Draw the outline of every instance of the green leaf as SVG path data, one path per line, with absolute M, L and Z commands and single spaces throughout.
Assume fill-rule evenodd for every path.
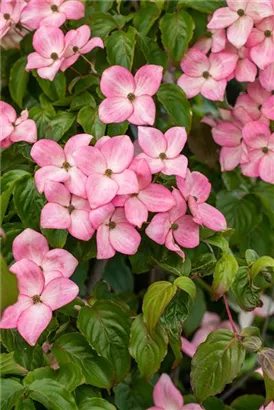
M 95 12 L 90 15 L 88 19 L 90 21 L 90 25 L 92 30 L 92 35 L 94 36 L 98 36 L 104 39 L 107 38 L 111 31 L 115 30 L 113 29 L 118 29 L 118 26 L 115 20 L 110 14 L 99 12 Z
M 158 281 L 150 285 L 144 297 L 143 302 L 142 308 L 144 316 L 144 320 L 147 325 L 149 332 L 153 331 L 161 315 L 176 293 L 177 287 L 169 282 L 162 281 Z
M 70 129 L 74 122 L 76 118 L 74 114 L 67 112 L 58 112 L 58 113 L 50 122 L 47 127 L 45 136 L 47 139 L 51 139 L 55 141 L 59 141 L 68 130 Z
M 0 382 L 0 388 L 1 392 L 0 403 L 1 410 L 11 410 L 16 403 L 24 394 L 24 388 L 21 384 L 14 380 L 10 379 L 2 379 L 1 377 Z
M 143 377 L 144 377 L 148 380 L 156 372 L 157 372 L 167 352 L 168 338 L 164 330 L 159 323 L 156 326 L 153 335 L 150 334 L 143 319 L 143 315 L 139 315 L 135 320 L 132 325 L 130 337 L 129 350 L 131 355 L 136 361 L 139 369 Z
M 178 85 L 174 84 L 162 84 L 159 89 L 157 93 L 157 97 L 159 101 L 164 107 L 170 116 L 172 120 L 174 125 L 179 126 L 183 126 L 189 131 L 191 127 L 192 115 L 191 107 L 189 102 L 184 92 Z
M 1 193 L 0 198 L 0 223 L 2 226 L 3 221 L 7 211 L 12 193 L 12 186 L 5 191 Z
M 181 291 L 178 291 L 175 296 L 169 304 L 160 319 L 160 322 L 164 327 L 168 333 L 168 335 L 171 339 L 175 341 L 174 339 L 180 340 L 180 338 L 182 331 L 183 324 L 188 316 L 189 312 L 192 302 L 188 294 Z
M 109 259 L 105 268 L 103 278 L 111 287 L 114 291 L 118 293 L 129 292 L 133 292 L 134 284 L 133 276 L 131 270 L 127 264 L 125 256 L 121 254 L 116 254 L 113 258 Z
M 119 65 L 131 70 L 133 62 L 135 45 L 136 43 L 135 34 L 136 36 L 136 30 L 132 27 L 130 27 L 127 32 L 121 31 L 116 31 L 109 36 L 106 42 L 107 57 L 110 65 Z
M 66 78 L 64 73 L 60 72 L 58 72 L 55 77 L 53 81 L 43 79 L 37 74 L 35 74 L 36 79 L 39 85 L 45 94 L 50 100 L 55 101 L 64 98 L 66 94 Z
M 113 381 L 113 372 L 111 368 L 111 364 L 104 357 L 99 357 L 93 349 L 89 345 L 83 335 L 76 333 L 68 333 L 61 336 L 55 341 L 52 350 L 53 353 L 60 365 L 70 362 L 74 362 L 80 366 L 87 383 L 97 387 L 110 389 Z
M 258 259 L 252 264 L 251 269 L 250 276 L 253 281 L 257 275 L 263 270 L 270 267 L 270 268 L 274 269 L 274 259 L 268 256 L 263 256 Z
M 30 396 L 33 400 L 37 401 L 42 404 L 47 408 L 49 408 L 52 410 L 77 410 L 77 406 L 73 397 L 72 394 L 59 383 L 55 381 L 47 378 L 41 380 L 37 380 L 33 382 L 29 385 Z
M 40 214 L 42 209 L 45 204 L 45 200 L 43 198 L 38 192 L 33 177 L 27 175 L 20 180 L 20 184 L 16 184 L 14 190 L 14 202 L 18 215 L 25 226 L 26 227 L 34 229 L 39 230 L 40 224 Z
M 243 310 L 250 311 L 254 310 L 257 307 L 261 307 L 260 294 L 260 289 L 257 287 L 255 287 L 249 276 L 247 267 L 240 267 L 237 274 L 233 284 L 232 285 L 232 291 L 237 303 Z
M 207 252 L 209 253 L 204 253 L 196 257 L 193 261 L 193 263 L 191 271 L 192 273 L 196 273 L 200 276 L 202 277 L 210 275 L 212 275 L 215 266 L 217 261 L 215 256 L 213 253 Z
M 125 122 L 114 124 L 108 124 L 107 129 L 107 134 L 108 136 L 112 136 L 125 135 L 126 132 L 128 128 L 129 124 L 129 122 L 127 121 L 123 121 Z
M 1 192 L 3 193 L 10 188 L 13 188 L 17 181 L 21 179 L 24 176 L 29 174 L 27 171 L 18 169 L 19 170 L 15 169 L 17 170 L 12 170 L 7 172 L 2 176 L 0 180 L 1 186 Z
M 199 328 L 202 321 L 202 319 L 207 309 L 205 298 L 204 294 L 200 287 L 197 287 L 197 291 L 195 300 L 184 323 L 184 332 L 188 338 L 195 331 Z
M 95 108 L 96 106 L 96 102 L 94 98 L 90 93 L 86 91 L 86 92 L 83 93 L 75 96 L 72 101 L 70 105 L 70 109 L 73 111 L 77 111 L 86 106 L 91 106 L 89 107 Z
M 176 276 L 180 276 L 189 274 L 191 265 L 191 261 L 188 257 L 184 262 L 181 257 L 175 253 L 170 251 L 166 248 L 162 247 L 158 250 L 160 250 L 155 257 L 151 255 L 151 260 L 156 264 L 166 271 L 175 274 Z
M 130 369 L 130 357 L 128 349 L 131 321 L 129 313 L 124 311 L 116 304 L 106 300 L 99 300 L 94 303 L 92 307 L 84 307 L 80 310 L 78 318 L 77 325 L 82 334 L 86 337 L 90 345 L 96 350 L 99 355 L 104 357 L 111 362 L 115 370 L 115 381 L 118 382 L 122 380 Z
M 112 404 L 105 400 L 101 398 L 90 398 L 81 406 L 80 410 L 114 410 L 116 409 Z
M 145 37 L 145 36 L 138 33 L 137 37 L 137 41 L 138 45 L 144 56 L 148 64 L 154 64 L 162 66 L 167 69 L 168 63 L 168 57 L 165 51 L 161 49 L 158 43 L 149 37 Z
M 79 112 L 77 117 L 77 121 L 83 128 L 86 133 L 93 135 L 96 139 L 97 140 L 103 136 L 105 135 L 105 133 L 106 125 L 101 122 L 98 115 L 98 110 L 94 108 L 90 107 L 83 107 Z
M 1 303 L 1 313 L 2 313 L 4 309 L 13 304 L 17 301 L 18 295 L 17 280 L 16 275 L 13 274 L 9 272 L 7 265 L 1 253 L 0 256 L 0 261 L 1 273 L 0 277 L 1 281 L 1 295 L 0 293 L 1 299 L 0 297 Z
M 274 185 L 272 184 L 265 183 L 261 181 L 260 180 L 253 188 L 253 193 L 258 197 L 262 204 L 265 212 L 270 220 L 271 220 L 272 226 L 274 223 L 274 203 L 273 199 L 274 195 Z
M 144 378 L 140 376 L 139 372 L 135 371 L 128 374 L 124 381 L 118 385 L 114 387 L 115 399 L 115 404 L 119 410 L 142 410 L 152 407 L 152 402 L 153 388 L 151 384 L 144 380 Z
M 35 106 L 30 109 L 29 114 L 29 118 L 33 119 L 36 123 L 38 130 L 38 139 L 42 139 L 45 138 L 45 134 L 49 124 L 55 116 L 55 112 L 54 108 L 50 107 L 41 107 Z
M 213 277 L 213 282 L 212 286 L 213 294 L 214 299 L 217 300 L 221 297 L 226 293 L 227 293 L 231 286 L 234 281 L 238 271 L 238 263 L 235 257 L 231 254 L 227 253 L 223 253 L 222 257 L 218 261 L 215 267 Z
M 142 2 L 141 6 L 135 15 L 133 21 L 133 23 L 138 32 L 144 35 L 147 35 L 153 26 L 160 15 L 161 14 L 161 10 L 157 7 L 157 5 L 150 2 Z
M 55 229 L 41 229 L 42 233 L 47 239 L 49 243 L 52 248 L 62 248 L 65 246 L 68 234 L 68 232 L 67 230 Z
M 183 10 L 179 10 L 173 13 L 167 13 L 161 18 L 160 23 L 160 28 L 162 36 L 162 41 L 165 48 L 168 53 L 175 62 L 179 62 L 182 58 L 188 48 L 189 43 L 192 38 L 194 29 L 194 24 L 193 20 L 189 14 Z
M 177 4 L 192 8 L 194 9 L 204 13 L 211 13 L 215 11 L 217 9 L 222 7 L 226 7 L 226 3 L 225 0 L 179 0 Z
M 36 410 L 35 407 L 34 403 L 31 399 L 27 398 L 25 399 L 21 399 L 19 403 L 18 401 L 15 407 L 15 410 Z
M 236 399 L 231 403 L 231 407 L 236 410 L 257 410 L 262 406 L 263 406 L 265 400 L 263 396 L 256 395 L 252 394 L 248 395 L 245 395 L 241 396 Z
M 194 393 L 198 400 L 202 402 L 210 396 L 216 395 L 222 391 L 227 383 L 231 383 L 240 371 L 245 357 L 245 350 L 241 343 L 230 330 L 219 330 L 213 332 L 209 335 L 204 343 L 200 344 L 197 351 L 192 360 L 191 373 L 191 382 Z
M 23 98 L 25 94 L 27 87 L 29 77 L 29 73 L 25 70 L 25 68 L 27 64 L 27 57 L 25 56 L 17 60 L 13 66 L 12 67 L 10 72 L 9 83 L 9 89 L 12 99 L 18 104 L 20 108 L 23 108 Z
M 175 279 L 174 284 L 175 285 L 179 288 L 184 291 L 191 297 L 192 301 L 194 301 L 196 296 L 196 287 L 193 281 L 189 278 L 185 276 L 178 277 L 180 278 Z
M 8 374 L 17 375 L 25 375 L 28 371 L 17 363 L 16 362 L 14 358 L 14 352 L 10 352 L 12 353 L 2 353 L 0 356 L 0 370 L 1 376 Z

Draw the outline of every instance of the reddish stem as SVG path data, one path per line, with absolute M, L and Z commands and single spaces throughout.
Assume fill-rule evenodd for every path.
M 232 316 L 229 306 L 228 302 L 227 297 L 226 295 L 223 295 L 223 298 L 225 306 L 229 321 L 230 321 L 231 327 L 233 331 L 237 336 L 238 334 L 236 327 L 236 326 L 232 317 Z

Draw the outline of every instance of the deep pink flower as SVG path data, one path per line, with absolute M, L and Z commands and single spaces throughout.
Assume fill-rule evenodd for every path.
M 68 45 L 69 45 L 75 35 L 75 30 L 72 30 L 65 35 L 64 35 L 63 31 L 55 27 L 40 27 L 35 33 L 33 39 L 33 46 L 36 51 L 28 55 L 28 60 L 26 68 L 26 72 L 37 68 L 37 72 L 40 77 L 52 81 L 59 70 L 64 60 L 64 54 Z
M 256 64 L 259 68 L 264 69 L 269 65 L 274 62 L 274 16 L 266 18 L 257 24 L 255 28 L 252 30 L 247 42 L 247 45 L 250 49 L 250 54 L 252 59 Z
M 100 85 L 102 93 L 107 97 L 99 106 L 99 118 L 104 123 L 118 123 L 127 120 L 131 123 L 137 125 L 154 125 L 156 108 L 152 97 L 159 89 L 163 74 L 163 67 L 156 65 L 145 65 L 138 70 L 134 77 L 126 68 L 119 66 L 113 66 L 107 69 L 103 72 Z
M 129 168 L 135 172 L 139 184 L 138 191 L 130 195 L 119 195 L 114 198 L 113 203 L 116 206 L 124 206 L 126 218 L 131 224 L 141 228 L 142 224 L 148 220 L 148 212 L 164 212 L 169 210 L 175 205 L 175 201 L 170 191 L 163 186 L 155 183 L 151 183 L 152 177 L 148 163 L 145 159 L 134 159 Z
M 18 301 L 14 304 L 5 309 L 0 322 L 0 327 L 5 329 L 16 328 L 24 339 L 31 345 L 35 345 L 39 337 L 51 321 L 52 317 L 52 311 L 56 310 L 72 301 L 77 295 L 79 291 L 78 286 L 72 281 L 67 278 L 61 277 L 55 278 L 46 285 L 44 277 L 39 267 L 34 263 L 29 260 L 25 259 L 21 266 L 20 273 L 17 274 L 19 293 Z
M 15 26 L 19 22 L 21 15 L 22 11 L 27 5 L 28 4 L 24 1 L 18 0 L 2 0 L 0 6 L 0 39 L 1 39 L 7 34 L 9 30 Z
M 259 79 L 260 82 L 263 88 L 265 88 L 267 91 L 272 92 L 274 89 L 274 61 L 273 63 L 269 65 L 266 69 L 262 70 L 260 70 Z
M 159 172 L 168 175 L 179 175 L 183 177 L 185 176 L 188 162 L 187 158 L 183 155 L 181 155 L 181 152 L 184 147 L 187 140 L 187 135 L 184 127 L 172 127 L 164 134 L 158 129 L 150 127 L 138 127 L 138 142 L 144 153 L 139 154 L 136 158 L 143 158 L 148 162 L 152 174 Z
M 41 168 L 35 174 L 35 180 L 38 191 L 42 193 L 45 187 L 45 183 L 48 181 L 64 182 L 71 193 L 81 197 L 86 198 L 86 190 L 85 188 L 87 177 L 76 165 L 73 155 L 78 148 L 88 146 L 93 137 L 88 134 L 77 134 L 68 140 L 63 150 L 58 143 L 52 140 L 44 139 L 38 141 L 33 147 L 31 151 L 31 155 L 34 160 Z
M 21 17 L 21 23 L 26 26 L 32 29 L 36 29 L 42 26 L 60 27 L 67 19 L 76 20 L 83 18 L 85 14 L 85 7 L 83 2 L 72 0 L 30 0 Z
M 207 27 L 210 29 L 215 29 L 228 28 L 227 33 L 228 40 L 237 48 L 244 46 L 253 27 L 253 24 L 266 17 L 273 15 L 272 0 L 227 0 L 228 7 L 220 8 L 215 11 L 212 18 Z
M 268 126 L 263 123 L 259 121 L 247 123 L 243 129 L 243 138 L 246 144 L 248 149 L 248 153 L 249 163 L 242 165 L 242 171 L 244 175 L 251 177 L 259 177 L 266 182 L 274 183 L 274 132 L 272 135 Z
M 223 100 L 228 77 L 234 72 L 238 60 L 238 56 L 232 53 L 222 52 L 214 54 L 213 52 L 209 57 L 208 56 L 195 48 L 190 49 L 181 62 L 181 67 L 184 73 L 178 80 L 178 84 L 185 92 L 188 98 L 191 98 L 200 93 L 207 98 L 214 101 L 221 101 Z
M 98 141 L 95 147 L 84 147 L 75 151 L 74 158 L 77 165 L 88 177 L 86 187 L 87 194 L 91 209 L 93 209 L 108 203 L 117 195 L 123 195 L 132 194 L 138 191 L 138 183 L 136 175 L 132 170 L 127 169 L 133 159 L 134 147 L 129 137 L 125 135 L 111 138 L 104 138 L 102 142 Z
M 207 178 L 202 174 L 198 172 L 192 172 L 188 171 L 185 179 L 178 177 L 176 179 L 178 187 L 184 198 L 188 203 L 189 208 L 193 216 L 193 221 L 198 224 L 205 226 L 210 229 L 216 231 L 221 231 L 227 228 L 226 220 L 220 211 L 205 202 L 208 198 L 211 190 L 211 185 Z
M 240 82 L 254 82 L 256 78 L 257 72 L 257 66 L 251 61 L 250 54 L 250 49 L 246 47 L 243 47 L 238 49 L 232 45 L 229 45 L 226 50 L 227 51 L 231 53 L 233 53 L 238 56 L 238 59 L 236 67 L 234 72 L 232 75 L 234 79 L 234 77 Z
M 89 26 L 83 25 L 77 29 L 69 31 L 75 33 L 75 35 L 70 42 L 64 54 L 65 59 L 61 66 L 61 70 L 64 71 L 69 67 L 73 65 L 81 55 L 86 54 L 90 52 L 97 47 L 104 48 L 104 43 L 100 37 L 95 37 L 90 39 L 91 33 Z
M 184 199 L 178 190 L 174 188 L 172 193 L 177 204 L 169 211 L 155 215 L 145 231 L 148 237 L 160 245 L 165 245 L 170 250 L 175 252 L 184 259 L 185 258 L 185 254 L 177 244 L 185 248 L 193 248 L 199 245 L 199 227 L 193 220 L 192 216 L 186 214 L 187 207 Z
M 89 221 L 89 214 L 90 208 L 87 200 L 77 196 L 71 195 L 68 189 L 61 183 L 50 181 L 45 184 L 45 195 L 48 202 L 41 211 L 41 228 L 67 229 L 71 235 L 80 240 L 87 241 L 93 236 L 94 230 Z
M 34 263 L 40 268 L 41 268 L 45 278 L 45 284 L 59 276 L 70 277 L 73 273 L 78 264 L 77 259 L 67 251 L 63 249 L 54 249 L 50 250 L 46 239 L 43 235 L 31 229 L 27 228 L 22 233 L 17 236 L 13 242 L 12 251 L 13 249 L 13 255 L 16 262 L 10 267 L 10 271 L 16 274 L 20 274 L 22 266 L 24 265 L 24 261 L 28 260 Z
M 123 208 L 115 208 L 113 204 L 109 203 L 90 212 L 90 222 L 97 231 L 97 259 L 109 259 L 115 255 L 116 251 L 128 255 L 132 255 L 136 253 L 141 241 L 141 236 L 136 230 L 128 221 Z
M 32 120 L 28 118 L 28 110 L 22 111 L 20 117 L 17 118 L 17 115 L 13 107 L 4 101 L 0 101 L 0 139 L 2 148 L 6 148 L 16 142 L 23 141 L 30 143 L 35 143 L 37 139 L 37 130 L 36 123 Z
M 201 406 L 197 404 L 193 403 L 184 405 L 184 401 L 183 397 L 181 393 L 174 385 L 170 377 L 166 374 L 162 374 L 159 379 L 154 388 L 153 394 L 154 406 L 146 410 L 202 410 Z

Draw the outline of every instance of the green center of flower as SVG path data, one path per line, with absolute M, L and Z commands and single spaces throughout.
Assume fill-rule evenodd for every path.
M 105 175 L 110 178 L 112 176 L 113 172 L 111 169 L 107 169 L 105 172 Z
M 266 30 L 264 33 L 265 37 L 271 37 L 272 34 L 270 30 Z
M 267 147 L 263 147 L 262 150 L 262 152 L 266 154 L 267 153 L 269 152 L 269 148 Z
M 5 20 L 9 20 L 10 18 L 10 14 L 6 13 L 3 15 L 3 16 Z
M 67 205 L 67 208 L 70 214 L 74 211 L 75 207 L 73 205 L 69 205 L 68 207 Z
M 203 72 L 202 76 L 206 79 L 208 79 L 210 77 L 210 73 L 208 71 L 204 71 L 206 72 Z
M 51 54 L 51 58 L 54 60 L 57 60 L 58 58 L 58 54 L 54 52 Z
M 66 161 L 65 161 L 62 166 L 67 172 L 71 167 L 71 165 Z
M 79 47 L 75 46 L 73 48 L 73 52 L 75 53 L 79 51 Z
M 53 5 L 52 4 L 51 9 L 53 12 L 57 12 L 58 10 L 58 6 L 57 5 Z
M 163 160 L 167 159 L 167 157 L 166 153 L 162 152 L 164 153 L 160 153 L 159 156 L 160 159 Z
M 244 16 L 245 12 L 243 9 L 239 9 L 237 12 L 237 13 L 240 17 Z
M 38 295 L 34 295 L 32 298 L 34 304 L 40 303 L 41 301 L 40 296 Z
M 135 99 L 136 98 L 134 94 L 133 93 L 129 93 L 127 96 L 128 100 L 131 102 L 133 102 Z
M 108 228 L 112 230 L 113 229 L 115 229 L 116 225 L 116 223 L 112 221 L 110 221 L 108 225 L 110 227 Z
M 174 231 L 178 230 L 179 226 L 177 225 L 179 224 L 173 223 L 170 228 L 170 229 Z

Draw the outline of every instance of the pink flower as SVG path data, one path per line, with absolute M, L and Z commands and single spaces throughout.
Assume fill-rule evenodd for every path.
M 20 49 L 20 43 L 22 39 L 22 38 L 29 32 L 20 26 L 15 29 L 12 27 L 4 36 L 1 40 L 1 45 L 5 50 L 12 49 Z
M 128 255 L 132 255 L 136 253 L 141 241 L 141 236 L 136 230 L 128 221 L 123 208 L 115 208 L 113 204 L 109 203 L 90 212 L 90 221 L 94 228 L 97 229 L 97 259 L 109 259 L 115 255 L 116 251 Z
M 151 183 L 152 178 L 149 166 L 145 159 L 134 159 L 129 168 L 135 172 L 139 186 L 135 194 L 120 196 L 119 195 L 114 198 L 113 203 L 116 206 L 124 206 L 126 218 L 131 224 L 141 228 L 142 224 L 148 220 L 148 212 L 164 212 L 169 210 L 175 205 L 175 201 L 170 191 L 163 186 L 155 183 Z
M 134 147 L 129 137 L 125 135 L 111 138 L 104 138 L 102 142 L 99 140 L 95 147 L 83 147 L 76 150 L 74 157 L 76 164 L 88 177 L 86 187 L 87 194 L 90 206 L 93 209 L 108 203 L 117 195 L 123 195 L 132 194 L 138 191 L 138 182 L 135 174 L 132 170 L 127 169 L 133 159 Z
M 0 322 L 0 327 L 6 329 L 17 328 L 22 337 L 31 345 L 35 345 L 39 337 L 49 324 L 52 318 L 52 311 L 56 310 L 72 301 L 77 295 L 79 291 L 78 286 L 68 278 L 60 277 L 54 279 L 45 286 L 45 279 L 39 267 L 35 263 L 25 259 L 21 266 L 20 273 L 17 274 L 19 293 L 18 301 L 14 304 L 5 309 Z
M 261 296 L 261 298 L 263 303 L 263 307 L 257 308 L 250 312 L 248 312 L 241 310 L 240 314 L 239 315 L 239 323 L 242 329 L 246 327 L 251 326 L 255 317 L 259 317 L 266 318 L 270 316 L 274 315 L 274 301 L 269 296 L 265 295 Z
M 136 156 L 136 158 L 143 158 L 148 162 L 152 174 L 159 172 L 168 175 L 179 175 L 183 177 L 185 176 L 188 162 L 187 158 L 183 155 L 180 154 L 187 140 L 187 135 L 184 127 L 171 127 L 164 135 L 159 129 L 148 127 L 138 127 L 138 143 L 144 152 Z
M 28 55 L 28 60 L 26 68 L 26 72 L 37 68 L 38 75 L 42 78 L 52 81 L 60 68 L 64 60 L 64 54 L 68 45 L 69 45 L 75 35 L 74 29 L 66 34 L 66 37 L 60 29 L 54 27 L 40 27 L 35 33 L 33 39 L 33 46 L 36 51 Z
M 188 171 L 185 179 L 178 177 L 176 179 L 177 185 L 185 200 L 188 201 L 188 205 L 193 216 L 193 221 L 198 224 L 205 226 L 210 229 L 216 231 L 221 231 L 226 229 L 227 227 L 226 221 L 222 213 L 212 206 L 204 202 L 208 199 L 211 189 L 211 185 L 207 178 L 202 174 L 198 172 L 192 172 Z
M 7 34 L 9 30 L 15 26 L 19 22 L 22 10 L 27 6 L 25 5 L 27 5 L 25 1 L 17 0 L 2 0 L 0 6 L 0 39 L 1 39 Z
M 274 183 L 274 132 L 272 135 L 269 128 L 263 122 L 257 121 L 247 123 L 243 129 L 243 138 L 247 146 L 248 150 L 248 156 L 250 163 L 242 165 L 242 171 L 244 175 L 252 177 L 259 177 L 266 182 Z
M 261 407 L 259 410 L 274 410 L 274 403 L 272 400 L 266 407 L 262 406 Z
M 85 14 L 85 8 L 83 3 L 79 1 L 71 0 L 30 0 L 27 6 L 22 14 L 21 21 L 22 24 L 32 29 L 36 29 L 42 26 L 60 27 L 67 19 L 76 20 L 83 18 Z
M 272 92 L 274 89 L 274 61 L 273 63 L 269 65 L 266 69 L 262 70 L 260 70 L 259 79 L 260 82 L 263 88 L 265 88 L 267 91 Z
M 257 72 L 257 66 L 251 61 L 250 56 L 250 49 L 246 47 L 241 47 L 243 48 L 238 49 L 231 45 L 229 45 L 226 50 L 227 51 L 235 54 L 238 56 L 238 60 L 233 77 L 234 77 L 240 82 L 254 82 L 256 78 Z
M 176 202 L 176 206 L 169 211 L 155 215 L 145 231 L 148 237 L 160 245 L 165 245 L 170 250 L 175 252 L 184 259 L 185 255 L 177 243 L 185 248 L 193 248 L 199 245 L 199 227 L 190 215 L 186 215 L 187 206 L 185 201 L 179 191 L 174 188 L 172 193 Z
M 224 50 L 226 45 L 226 34 L 224 29 L 219 29 L 221 30 L 212 30 L 207 32 L 206 35 L 196 42 L 193 47 L 199 50 L 205 54 L 207 54 L 210 50 L 214 53 L 218 53 Z
M 31 229 L 27 228 L 14 239 L 12 249 L 14 258 L 16 262 L 10 267 L 10 271 L 16 274 L 20 274 L 22 267 L 24 270 L 24 263 L 30 261 L 36 264 L 40 268 L 41 268 L 45 278 L 45 284 L 46 284 L 57 277 L 63 276 L 67 278 L 71 276 L 78 264 L 77 259 L 67 251 L 63 249 L 54 249 L 50 250 L 46 239 L 43 235 Z
M 68 189 L 61 183 L 50 181 L 45 184 L 45 195 L 48 202 L 41 211 L 41 228 L 67 229 L 71 235 L 80 240 L 87 241 L 93 236 L 94 230 L 89 221 L 89 214 L 90 208 L 87 200 L 77 196 L 71 195 Z
M 252 30 L 247 42 L 247 47 L 251 48 L 250 53 L 252 59 L 256 64 L 259 68 L 264 69 L 269 65 L 274 62 L 274 16 L 266 18 L 257 24 L 255 28 Z
M 100 37 L 95 37 L 90 40 L 91 32 L 89 26 L 83 25 L 77 29 L 69 31 L 75 33 L 74 37 L 69 44 L 64 54 L 65 59 L 61 66 L 61 70 L 64 71 L 75 63 L 81 55 L 86 54 L 92 51 L 96 47 L 104 48 L 104 43 Z
M 272 0 L 227 0 L 228 7 L 219 8 L 215 11 L 212 18 L 207 27 L 210 29 L 215 29 L 228 28 L 227 33 L 228 40 L 237 48 L 241 48 L 247 41 L 248 37 L 251 32 L 254 23 L 258 22 L 264 18 L 273 15 Z
M 184 400 L 182 395 L 178 389 L 174 385 L 170 377 L 166 374 L 162 374 L 159 379 L 154 388 L 153 394 L 153 398 L 155 406 L 151 407 L 146 410 L 202 410 L 201 406 L 197 404 L 193 403 L 184 405 Z
M 16 142 L 23 141 L 30 143 L 36 142 L 37 138 L 37 129 L 36 125 L 34 121 L 28 118 L 28 110 L 22 111 L 20 117 L 17 118 L 17 115 L 13 107 L 6 102 L 0 101 L 0 135 L 1 147 L 6 148 Z
M 163 74 L 163 67 L 156 65 L 145 65 L 138 70 L 134 77 L 126 68 L 119 66 L 113 66 L 105 70 L 103 73 L 100 85 L 102 93 L 107 97 L 99 106 L 99 118 L 104 123 L 118 123 L 127 120 L 131 123 L 137 125 L 153 125 L 156 111 L 155 104 L 152 97 L 159 89 Z
M 239 57 L 234 54 L 225 52 L 221 52 L 217 54 L 212 54 L 208 57 L 203 53 L 195 48 L 190 49 L 181 62 L 181 67 L 184 73 L 178 80 L 178 84 L 185 92 L 188 98 L 191 98 L 200 93 L 207 98 L 214 101 L 221 101 L 223 100 L 228 77 L 232 74 L 236 67 L 236 65 Z
M 35 174 L 35 180 L 37 188 L 40 194 L 44 191 L 46 182 L 49 181 L 64 182 L 71 193 L 81 197 L 86 198 L 86 190 L 85 188 L 87 177 L 76 165 L 73 155 L 78 148 L 88 146 L 93 137 L 88 134 L 77 134 L 69 139 L 65 145 L 64 150 L 60 147 L 58 143 L 52 140 L 44 139 L 38 141 L 33 147 L 31 151 L 31 155 L 34 160 L 41 168 Z

